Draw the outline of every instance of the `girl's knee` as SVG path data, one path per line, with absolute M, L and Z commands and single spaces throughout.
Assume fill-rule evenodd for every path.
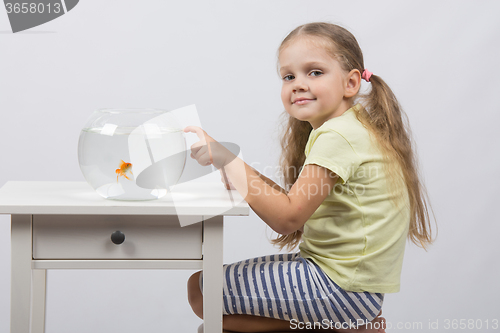
M 200 285 L 199 283 L 201 271 L 198 271 L 190 276 L 187 283 L 188 293 L 188 297 L 199 295 L 201 295 Z
M 187 285 L 188 297 L 188 301 L 195 314 L 201 318 L 203 314 L 203 297 L 202 293 L 200 289 L 200 282 L 199 284 L 201 272 L 200 270 L 192 275 L 188 280 Z

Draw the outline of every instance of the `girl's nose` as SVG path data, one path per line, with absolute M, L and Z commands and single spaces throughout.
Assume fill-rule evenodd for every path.
M 304 81 L 303 79 L 297 78 L 294 80 L 293 91 L 294 92 L 303 91 L 307 91 L 307 85 Z

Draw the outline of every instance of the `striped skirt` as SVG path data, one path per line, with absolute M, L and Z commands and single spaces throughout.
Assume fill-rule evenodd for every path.
M 325 320 L 336 323 L 343 323 L 370 322 L 379 314 L 383 302 L 384 294 L 377 293 L 344 291 L 334 282 L 311 260 L 302 258 L 298 252 L 289 254 L 279 254 L 249 259 L 224 266 L 223 307 L 223 314 L 244 314 L 267 317 L 289 321 L 294 320 L 301 322 L 317 323 Z M 202 285 L 202 275 L 200 275 L 200 289 Z

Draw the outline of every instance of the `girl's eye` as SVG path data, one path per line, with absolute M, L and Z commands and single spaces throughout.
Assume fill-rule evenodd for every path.
M 322 72 L 318 70 L 313 70 L 315 71 L 311 71 L 310 74 L 313 76 L 319 76 L 323 74 Z
M 284 81 L 288 81 L 293 80 L 294 76 L 292 75 L 287 75 L 282 78 Z

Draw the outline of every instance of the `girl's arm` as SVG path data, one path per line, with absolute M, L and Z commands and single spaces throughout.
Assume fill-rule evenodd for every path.
M 282 235 L 286 235 L 302 228 L 305 223 L 316 210 L 330 192 L 334 185 L 337 179 L 336 175 L 330 177 L 330 172 L 326 169 L 317 165 L 306 165 L 301 174 L 293 186 L 288 194 L 279 191 L 266 184 L 245 162 L 238 158 L 235 158 L 223 168 L 231 179 L 234 186 L 259 217 L 270 226 L 273 230 Z
M 302 228 L 305 223 L 316 210 L 333 188 L 338 178 L 337 175 L 318 165 L 306 165 L 303 169 L 301 174 L 288 193 L 271 186 L 262 179 L 256 171 L 209 136 L 199 127 L 190 126 L 184 129 L 185 132 L 195 132 L 201 140 L 191 147 L 191 157 L 195 158 L 201 165 L 208 165 L 212 164 L 219 169 L 223 169 L 234 186 L 260 218 L 279 234 L 286 235 Z

